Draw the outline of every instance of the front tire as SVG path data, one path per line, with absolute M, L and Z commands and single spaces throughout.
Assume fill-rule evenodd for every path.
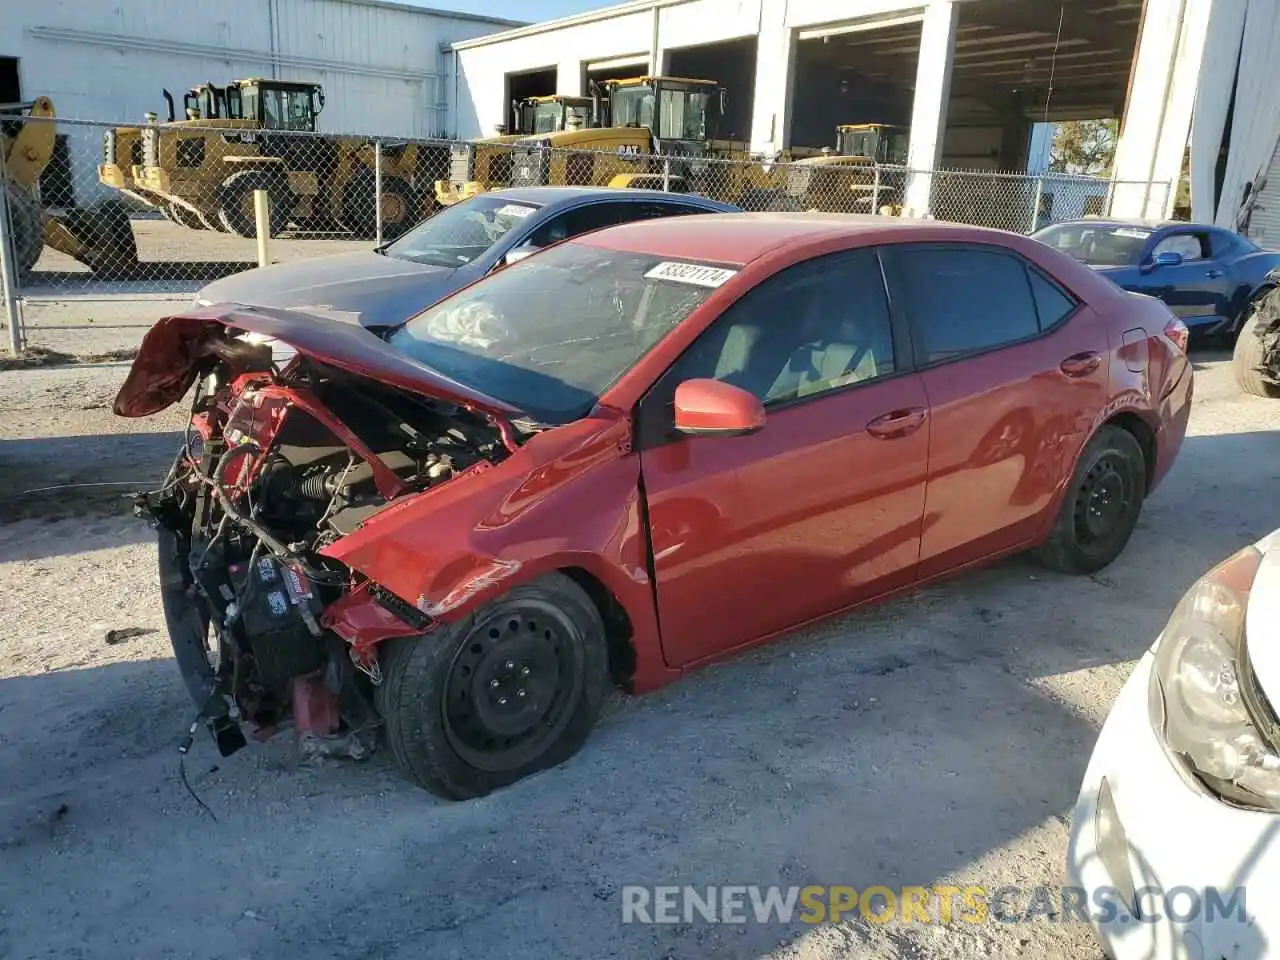
M 218 220 L 226 232 L 250 239 L 257 236 L 254 194 L 257 189 L 266 190 L 268 195 L 269 236 L 276 237 L 286 228 L 292 211 L 292 198 L 282 178 L 262 170 L 247 170 L 234 173 L 225 179 L 218 188 Z
M 1237 383 L 1246 394 L 1266 398 L 1280 398 L 1280 386 L 1274 378 L 1280 370 L 1275 369 L 1276 358 L 1280 356 L 1280 289 L 1275 288 L 1256 298 L 1249 306 L 1247 316 L 1238 334 L 1233 353 L 1233 370 Z
M 1140 514 L 1147 483 L 1146 463 L 1141 446 L 1131 433 L 1117 426 L 1103 426 L 1087 444 L 1079 459 L 1048 540 L 1032 552 L 1042 564 L 1060 572 L 1079 575 L 1097 572 L 1115 560 L 1127 545 Z
M 569 759 L 582 746 L 597 718 L 608 684 L 607 645 L 600 613 L 582 589 L 564 575 L 553 574 L 514 588 L 466 617 L 424 637 L 391 641 L 380 652 L 384 681 L 377 689 L 377 704 L 394 757 L 409 776 L 432 793 L 454 801 L 478 797 Z

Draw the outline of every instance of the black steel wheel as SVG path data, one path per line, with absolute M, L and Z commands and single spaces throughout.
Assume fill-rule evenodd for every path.
M 388 741 L 398 762 L 413 779 L 433 793 L 453 800 L 481 796 L 539 770 L 561 763 L 580 749 L 596 719 L 608 684 L 606 641 L 601 616 L 585 593 L 570 579 L 557 573 L 515 588 L 464 619 L 425 636 L 392 642 L 380 652 L 384 679 L 377 692 Z
M 1138 520 L 1146 491 L 1147 477 L 1146 462 L 1141 446 L 1133 434 L 1118 426 L 1105 426 L 1099 430 L 1082 452 L 1048 540 L 1035 551 L 1036 556 L 1049 567 L 1066 573 L 1085 574 L 1096 572 L 1111 563 L 1124 549 Z

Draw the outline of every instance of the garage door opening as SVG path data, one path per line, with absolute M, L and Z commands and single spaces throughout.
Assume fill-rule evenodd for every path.
M 506 74 L 506 96 L 504 113 L 505 121 L 505 129 L 509 131 L 517 128 L 517 120 L 512 107 L 513 101 L 518 101 L 533 97 L 550 96 L 556 94 L 557 76 L 557 68 L 553 66 L 530 71 Z
M 795 148 L 837 147 L 837 128 L 847 125 L 881 124 L 907 128 L 911 118 L 912 94 L 910 87 L 914 80 L 919 51 L 920 23 L 913 21 L 883 27 L 833 26 L 824 30 L 805 31 L 797 40 L 795 55 L 795 96 L 793 101 L 789 144 Z
M 665 73 L 670 76 L 715 81 L 726 90 L 725 112 L 718 133 L 718 138 L 744 142 L 750 140 L 754 93 L 757 39 L 751 37 L 732 41 L 668 50 Z

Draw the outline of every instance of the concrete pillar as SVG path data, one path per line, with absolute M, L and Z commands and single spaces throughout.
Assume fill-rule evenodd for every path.
M 1006 171 L 1016 171 L 1026 169 L 1028 162 L 1032 121 L 1025 116 L 1021 96 L 1012 92 L 1001 106 L 1001 139 L 998 158 L 999 169 Z
M 1115 184 L 1110 212 L 1114 216 L 1160 219 L 1171 215 L 1191 128 L 1191 119 L 1212 4 L 1204 2 L 1188 3 L 1183 0 L 1166 0 L 1160 4 L 1148 3 L 1145 12 L 1114 165 Z
M 582 61 L 577 59 L 568 59 L 560 62 L 557 67 L 556 93 L 561 96 L 579 97 L 584 95 L 584 65 Z
M 795 35 L 786 22 L 787 0 L 759 0 L 761 5 L 760 28 L 757 50 L 751 130 L 751 150 L 770 156 L 790 145 L 790 117 L 794 85 L 795 61 Z
M 930 0 L 925 9 L 922 25 L 908 155 L 908 165 L 912 172 L 908 176 L 905 198 L 906 214 L 923 217 L 929 213 L 933 170 L 940 162 L 946 125 L 958 16 L 958 5 L 952 0 Z
M 661 7 L 655 6 L 651 13 L 649 60 L 647 71 L 650 76 L 662 76 L 665 72 L 665 52 L 660 42 L 660 25 Z

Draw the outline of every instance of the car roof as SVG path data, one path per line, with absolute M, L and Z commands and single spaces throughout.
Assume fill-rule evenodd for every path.
M 680 201 L 708 209 L 716 209 L 728 212 L 736 210 L 732 205 L 689 194 L 674 194 L 661 191 L 627 188 L 584 186 L 541 186 L 505 188 L 491 192 L 495 195 L 548 207 L 589 200 L 619 200 L 637 202 L 648 200 Z
M 1222 230 L 1214 225 L 1162 219 L 1125 218 L 1105 217 L 1086 217 L 1060 221 L 1047 225 L 1044 229 L 1052 227 L 1076 225 L 1083 225 L 1109 227 L 1138 227 L 1155 230 L 1173 227 L 1191 228 L 1209 230 Z
M 783 246 L 801 245 L 842 236 L 857 240 L 850 246 L 867 245 L 888 241 L 903 242 L 916 232 L 932 241 L 984 241 L 1007 245 L 1012 235 L 1002 231 L 941 221 L 859 214 L 801 213 L 742 213 L 649 219 L 610 227 L 567 241 L 629 252 L 742 265 Z

